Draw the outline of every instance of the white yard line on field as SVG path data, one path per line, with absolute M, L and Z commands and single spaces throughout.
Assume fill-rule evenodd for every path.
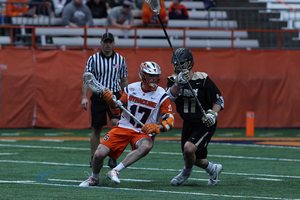
M 0 153 L 0 155 L 15 155 L 19 153 L 17 153 Z
M 50 139 L 42 139 L 38 141 L 51 142 L 64 142 L 64 140 L 60 140 Z
M 4 180 L 0 180 L 0 183 L 25 183 L 23 184 L 30 183 L 36 183 L 36 181 L 28 181 L 30 180 L 26 181 L 12 181 Z
M 27 161 L 7 160 L 0 160 L 0 163 L 10 163 L 29 164 L 42 164 L 47 165 L 66 166 L 83 167 L 87 167 L 87 164 L 81 164 L 63 163 L 45 162 L 31 161 Z M 261 176 L 265 177 L 282 178 L 291 178 L 300 179 L 300 176 L 294 176 L 282 175 L 262 174 L 241 173 L 226 172 L 222 172 L 222 174 L 232 175 L 247 176 L 247 177 L 252 176 L 257 176 L 261 177 Z M 180 169 L 169 169 L 155 168 L 151 168 L 131 167 L 127 167 L 127 169 L 141 170 L 154 171 L 166 171 L 179 172 L 182 170 Z M 207 173 L 203 170 L 193 170 L 193 173 Z M 108 166 L 104 166 L 102 167 L 108 168 Z
M 1 146 L 3 147 L 7 147 L 22 148 L 26 148 L 41 149 L 57 149 L 72 150 L 81 150 L 86 151 L 91 149 L 89 148 L 80 148 L 70 147 L 66 147 L 50 146 L 41 146 L 25 145 L 20 145 L 4 144 L 0 144 L 0 148 Z
M 153 193 L 174 194 L 184 195 L 203 196 L 223 197 L 227 198 L 231 198 L 242 199 L 240 198 L 247 199 L 266 199 L 279 200 L 283 200 L 283 198 L 273 197 L 253 196 L 230 195 L 228 195 L 210 193 L 188 192 L 173 191 L 161 190 L 154 190 L 142 189 L 126 188 L 106 187 L 97 187 L 93 186 L 95 187 L 87 187 L 84 189 L 95 189 L 104 190 L 102 189 L 108 190 L 106 189 L 120 192 L 121 190 L 126 191 L 148 192 L 152 194 L 153 196 Z M 63 187 L 80 187 L 78 186 L 61 184 L 41 183 L 36 182 L 32 181 L 12 181 L 0 180 L 0 183 L 10 183 L 17 184 L 15 183 L 23 184 L 42 185 L 54 186 Z M 300 200 L 300 199 L 288 199 L 284 198 L 284 200 Z
M 139 182 L 153 182 L 153 180 L 147 180 L 133 179 L 119 179 L 123 181 Z M 52 181 L 67 182 L 82 182 L 82 180 L 71 180 L 57 179 L 49 179 L 47 180 Z
M 5 136 L 19 136 L 21 134 L 17 133 L 3 133 L 0 135 Z
M 88 148 L 84 148 L 66 147 L 48 146 L 41 146 L 23 145 L 4 144 L 0 144 L 0 147 L 5 147 L 24 148 L 49 149 L 58 149 L 71 150 L 75 150 L 90 151 L 90 149 Z M 272 158 L 254 157 L 237 156 L 225 155 L 208 155 L 208 157 L 230 158 L 233 159 L 245 159 L 254 160 L 252 159 L 259 160 L 263 160 L 278 161 L 282 161 L 286 162 L 287 161 L 291 162 L 292 161 L 296 162 L 300 162 L 300 159 L 294 159 L 276 158 Z M 151 154 L 155 154 L 174 155 L 182 155 L 182 153 L 170 152 L 159 152 L 152 151 L 148 152 Z M 130 152 L 130 150 L 126 150 L 123 152 Z
M 282 181 L 282 179 L 277 179 L 263 178 L 249 177 L 247 179 L 255 180 L 259 180 L 270 181 Z

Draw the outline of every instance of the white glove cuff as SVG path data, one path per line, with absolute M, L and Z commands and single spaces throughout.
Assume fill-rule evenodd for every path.
M 218 117 L 218 113 L 215 111 L 211 109 L 210 109 L 206 111 L 208 112 L 206 113 L 210 113 L 214 115 L 216 119 Z

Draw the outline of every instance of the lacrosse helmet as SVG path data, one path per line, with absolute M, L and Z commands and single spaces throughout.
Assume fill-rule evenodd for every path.
M 161 70 L 159 65 L 154 62 L 150 61 L 146 61 L 146 62 L 141 63 L 139 72 L 139 76 L 142 82 L 146 88 L 150 91 L 156 91 L 157 88 L 159 83 L 160 79 Z
M 179 60 L 181 67 L 182 65 L 182 69 L 186 69 L 190 70 L 193 66 L 194 65 L 193 54 L 191 50 L 187 48 L 178 48 L 175 52 L 172 57 L 171 64 L 172 62 L 172 67 L 175 73 L 178 74 L 181 72 L 180 66 L 179 66 L 178 62 Z

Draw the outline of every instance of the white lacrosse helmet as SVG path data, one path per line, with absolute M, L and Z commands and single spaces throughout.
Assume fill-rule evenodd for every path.
M 140 67 L 139 76 L 142 82 L 149 91 L 156 91 L 157 88 L 160 80 L 160 75 L 161 73 L 160 66 L 154 62 L 150 61 L 146 61 L 146 62 L 141 63 Z

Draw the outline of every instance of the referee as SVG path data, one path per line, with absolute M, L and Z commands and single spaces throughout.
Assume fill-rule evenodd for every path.
M 120 90 L 123 90 L 128 85 L 127 72 L 127 67 L 126 63 L 125 58 L 117 53 L 113 49 L 115 43 L 113 34 L 107 32 L 102 35 L 101 43 L 102 49 L 101 51 L 89 57 L 85 68 L 85 72 L 89 72 L 93 73 L 95 77 L 99 82 L 102 85 L 109 88 L 112 93 L 119 99 L 121 95 L 120 94 Z M 100 140 L 100 135 L 103 126 L 107 125 L 107 113 L 110 119 L 112 127 L 116 125 L 120 118 L 113 115 L 109 110 L 109 106 L 100 95 L 92 94 L 91 98 L 91 110 L 92 120 L 91 124 L 92 128 L 92 133 L 90 139 L 91 158 L 90 167 L 92 167 L 92 159 L 95 152 L 99 144 Z M 83 109 L 87 110 L 89 106 L 88 104 L 89 102 L 87 96 L 88 88 L 83 82 L 82 87 L 82 99 L 81 104 Z M 117 165 L 116 159 L 110 158 L 108 164 L 112 169 Z

